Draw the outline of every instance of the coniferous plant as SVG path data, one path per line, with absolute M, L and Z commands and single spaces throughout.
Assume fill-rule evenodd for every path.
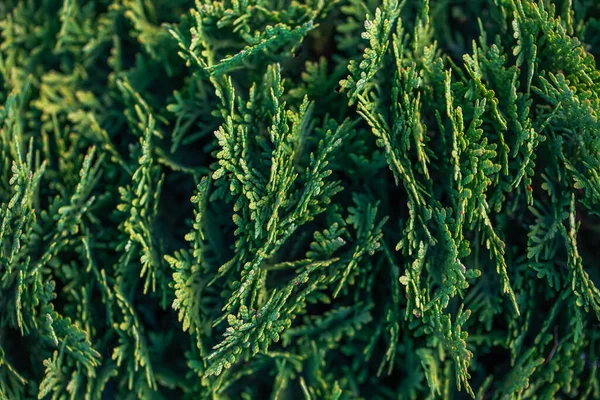
M 600 4 L 595 0 L 3 0 L 0 4 L 0 399 L 461 399 L 600 399 L 600 289 L 600 72 L 594 57 L 600 50 Z

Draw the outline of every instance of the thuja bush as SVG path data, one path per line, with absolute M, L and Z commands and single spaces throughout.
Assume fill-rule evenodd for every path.
M 600 292 L 600 74 L 593 55 L 600 50 L 600 4 L 595 0 L 305 0 L 2 0 L 0 12 L 0 399 L 443 399 L 599 398 Z

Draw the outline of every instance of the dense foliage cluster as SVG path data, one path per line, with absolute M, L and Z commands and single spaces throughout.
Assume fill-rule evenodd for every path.
M 600 269 L 600 73 L 593 55 L 600 51 L 600 2 L 589 0 L 1 0 L 0 7 L 0 399 L 434 399 L 600 398 Z

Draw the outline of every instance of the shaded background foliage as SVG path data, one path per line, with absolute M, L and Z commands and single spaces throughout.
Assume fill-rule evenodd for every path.
M 596 287 L 600 221 L 600 76 L 594 58 L 599 50 L 600 8 L 593 0 L 538 1 L 528 0 L 423 1 L 311 0 L 303 2 L 276 0 L 209 1 L 168 0 L 6 0 L 0 3 L 0 376 L 0 398 L 220 398 L 324 399 L 453 398 L 599 398 L 597 364 L 600 293 Z

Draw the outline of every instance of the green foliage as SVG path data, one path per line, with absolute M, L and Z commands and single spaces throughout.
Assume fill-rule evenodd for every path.
M 0 8 L 0 399 L 410 399 L 460 398 L 499 399 L 599 398 L 600 276 L 597 269 L 600 223 L 600 71 L 597 64 L 600 5 L 593 0 L 475 0 L 471 1 L 387 0 L 195 0 L 6 0 Z

